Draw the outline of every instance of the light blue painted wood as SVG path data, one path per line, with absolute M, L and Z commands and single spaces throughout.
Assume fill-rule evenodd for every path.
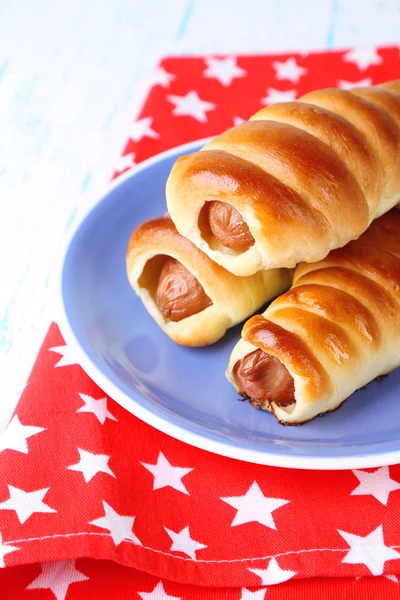
M 207 53 L 261 52 L 377 44 L 397 42 L 400 29 L 400 2 L 396 0 L 235 0 L 112 0 L 60 0 L 56 2 L 49 0 L 0 0 L 0 199 L 2 214 L 0 223 L 0 424 L 12 408 L 29 372 L 38 347 L 50 320 L 55 317 L 52 300 L 59 253 L 78 212 L 91 204 L 105 189 L 132 120 L 143 98 L 143 84 L 160 56 L 167 53 Z

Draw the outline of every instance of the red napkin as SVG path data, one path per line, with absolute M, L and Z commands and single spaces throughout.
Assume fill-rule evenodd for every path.
M 80 369 L 54 323 L 49 331 L 15 413 L 0 440 L 0 567 L 0 598 L 16 600 L 124 599 L 165 600 L 213 599 L 246 600 L 301 598 L 400 598 L 400 465 L 360 471 L 318 472 L 272 468 L 244 463 L 199 450 L 173 439 L 143 423 L 112 400 Z M 253 114 L 264 102 L 290 99 L 313 88 L 384 81 L 396 78 L 400 70 L 399 48 L 384 48 L 376 50 L 278 56 L 167 58 L 161 64 L 139 119 L 133 123 L 118 171 L 173 145 L 214 134 Z

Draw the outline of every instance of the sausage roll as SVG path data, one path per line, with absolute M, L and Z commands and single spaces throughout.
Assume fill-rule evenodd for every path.
M 129 242 L 126 260 L 128 278 L 133 288 L 140 297 L 149 313 L 173 341 L 184 346 L 204 346 L 214 343 L 224 335 L 226 330 L 251 315 L 267 301 L 276 296 L 290 286 L 290 275 L 288 270 L 282 269 L 261 272 L 250 277 L 236 277 L 214 262 L 193 244 L 178 233 L 172 221 L 168 216 L 151 219 L 142 224 L 133 232 Z
M 333 249 L 341 247 L 360 236 L 373 220 L 397 205 L 400 199 L 400 80 L 376 86 L 349 90 L 329 89 L 311 92 L 296 101 L 276 104 L 262 109 L 248 121 L 232 128 L 213 139 L 198 152 L 180 157 L 172 168 L 167 184 L 167 202 L 170 215 L 180 233 L 187 237 L 217 263 L 236 275 L 251 275 L 261 269 L 293 267 L 300 262 L 314 262 L 322 259 Z
M 321 262 L 310 264 L 302 263 L 295 269 L 293 284 L 290 290 L 272 302 L 263 314 L 250 318 L 244 326 L 241 339 L 234 348 L 229 361 L 227 376 L 239 393 L 248 397 L 253 406 L 273 412 L 277 419 L 284 424 L 300 424 L 318 415 L 338 408 L 349 395 L 376 377 L 387 373 L 400 365 L 400 211 L 394 209 L 373 223 L 363 235 L 343 248 L 333 251 Z

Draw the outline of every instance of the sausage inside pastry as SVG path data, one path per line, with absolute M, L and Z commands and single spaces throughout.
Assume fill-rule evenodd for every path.
M 343 248 L 332 251 L 324 260 L 311 264 L 302 263 L 296 268 L 292 288 L 272 302 L 263 314 L 250 318 L 244 326 L 241 339 L 234 348 L 229 361 L 227 376 L 239 393 L 248 397 L 253 406 L 273 412 L 279 421 L 285 424 L 299 424 L 320 414 L 336 409 L 351 394 L 378 376 L 386 374 L 400 365 L 400 211 L 394 209 L 375 221 L 363 235 Z
M 203 346 L 214 343 L 224 335 L 227 329 L 248 317 L 269 300 L 288 288 L 290 284 L 290 274 L 286 269 L 279 269 L 258 273 L 250 277 L 237 277 L 215 263 L 192 243 L 178 233 L 172 221 L 168 216 L 151 219 L 142 224 L 133 232 L 129 242 L 126 260 L 129 281 L 151 315 L 172 340 L 184 346 Z
M 259 270 L 280 267 L 292 268 L 300 262 L 315 262 L 324 258 L 330 251 L 358 238 L 374 220 L 398 204 L 400 199 L 400 80 L 376 86 L 349 90 L 329 89 L 312 91 L 294 102 L 280 103 L 263 108 L 248 121 L 229 129 L 206 144 L 200 151 L 180 157 L 174 164 L 167 182 L 167 202 L 169 212 L 179 232 L 190 240 L 217 263 L 236 275 L 251 275 Z

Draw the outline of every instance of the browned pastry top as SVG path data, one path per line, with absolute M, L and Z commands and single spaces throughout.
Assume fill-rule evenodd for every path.
M 287 368 L 296 372 L 307 381 L 308 392 L 313 396 L 323 395 L 331 390 L 333 393 L 333 384 L 325 369 L 309 347 L 305 344 L 299 336 L 268 320 L 260 315 L 256 315 L 248 320 L 244 326 L 242 334 L 244 339 L 256 347 L 277 358 L 285 364 Z
M 316 262 L 324 258 L 333 249 L 342 247 L 362 234 L 374 220 L 395 206 L 400 199 L 400 81 L 365 88 L 316 90 L 308 93 L 293 102 L 280 103 L 263 108 L 246 121 L 215 137 L 199 151 L 179 158 L 174 164 L 167 182 L 167 201 L 170 213 L 180 233 L 190 239 L 214 260 L 236 275 L 251 275 L 263 268 L 293 267 L 300 262 Z
M 353 391 L 376 376 L 391 370 L 398 364 L 399 354 L 400 306 L 400 210 L 393 209 L 374 222 L 359 239 L 331 252 L 325 259 L 316 263 L 303 263 L 296 268 L 292 288 L 274 301 L 263 314 L 250 318 L 242 330 L 242 339 L 257 349 L 239 357 L 235 364 L 231 365 L 234 380 L 238 390 L 247 395 L 255 406 L 275 410 L 271 403 L 282 408 L 288 407 L 292 397 L 291 410 L 297 411 L 297 399 L 301 399 L 306 420 L 315 416 L 310 408 L 313 404 L 323 409 L 320 403 L 322 398 L 328 402 L 330 410 L 336 407 Z M 300 397 L 296 386 L 296 401 L 290 393 L 290 379 L 301 383 Z M 285 422 L 297 422 L 294 417 L 284 416 Z M 267 357 L 273 357 L 274 363 L 270 364 Z M 275 366 L 281 362 L 281 369 Z M 287 403 L 280 403 L 282 397 Z
M 338 156 L 325 144 L 305 131 L 288 124 L 272 121 L 255 120 L 247 122 L 228 130 L 207 145 L 209 149 L 217 148 L 225 151 L 239 158 L 250 161 L 304 197 L 313 208 L 326 216 L 332 227 L 340 219 L 346 217 L 355 221 L 368 223 L 369 210 L 367 202 L 355 178 Z M 342 200 L 351 196 L 351 203 Z M 342 222 L 343 228 L 348 226 Z

